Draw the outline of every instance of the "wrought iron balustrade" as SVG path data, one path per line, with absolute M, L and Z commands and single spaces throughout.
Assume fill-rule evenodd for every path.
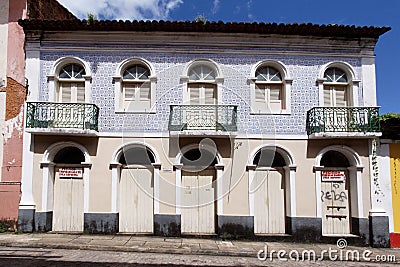
M 378 107 L 315 107 L 307 112 L 307 122 L 306 126 L 308 135 L 315 133 L 332 132 L 358 132 L 362 133 L 373 132 L 380 132 L 379 109 Z
M 99 109 L 95 104 L 75 103 L 62 103 L 40 102 L 27 102 L 26 127 L 29 128 L 44 128 L 48 129 L 53 128 L 65 128 L 94 130 L 98 132 L 98 123 Z
M 237 131 L 237 106 L 231 105 L 170 105 L 169 128 L 170 131 L 197 130 L 226 131 Z

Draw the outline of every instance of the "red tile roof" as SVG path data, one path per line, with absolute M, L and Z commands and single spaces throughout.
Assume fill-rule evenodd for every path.
M 147 32 L 151 31 L 172 32 L 198 32 L 221 33 L 245 33 L 295 35 L 328 37 L 369 38 L 377 38 L 392 28 L 389 27 L 360 26 L 348 25 L 339 25 L 333 24 L 325 25 L 321 25 L 309 23 L 290 23 L 284 24 L 257 22 L 252 23 L 246 22 L 206 22 L 205 24 L 201 22 L 184 21 L 127 21 L 105 20 L 89 22 L 85 20 L 20 20 L 19 24 L 23 27 L 25 31 L 34 30 L 61 31 L 128 31 Z

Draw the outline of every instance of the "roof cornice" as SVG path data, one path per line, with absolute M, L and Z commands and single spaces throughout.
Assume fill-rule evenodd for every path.
M 392 28 L 389 27 L 360 26 L 350 25 L 335 25 L 337 24 L 322 25 L 309 23 L 305 24 L 290 23 L 284 24 L 257 22 L 208 22 L 204 23 L 200 22 L 182 21 L 129 21 L 103 20 L 99 21 L 73 20 L 47 20 L 27 19 L 25 20 L 19 20 L 19 24 L 23 27 L 25 32 L 38 30 L 43 31 L 125 31 L 148 32 L 156 31 L 161 32 L 197 32 L 220 33 L 233 33 L 266 34 L 296 35 L 305 36 L 333 37 L 356 38 L 377 38 Z

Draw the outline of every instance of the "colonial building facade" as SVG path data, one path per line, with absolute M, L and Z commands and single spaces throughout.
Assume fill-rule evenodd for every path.
M 388 216 L 371 198 L 374 194 L 374 141 L 380 134 L 376 95 L 374 47 L 380 36 L 390 28 L 300 24 L 166 22 L 162 21 L 60 21 L 22 20 L 21 24 L 26 34 L 26 67 L 30 88 L 26 110 L 22 195 L 19 213 L 20 229 L 24 231 L 46 231 L 108 233 L 133 233 L 162 235 L 279 236 L 283 238 L 319 241 L 339 236 L 349 237 L 364 244 L 389 246 Z

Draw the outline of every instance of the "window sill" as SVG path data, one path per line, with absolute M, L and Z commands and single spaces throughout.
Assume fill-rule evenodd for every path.
M 250 115 L 291 115 L 291 114 L 290 110 L 271 111 L 252 111 L 254 110 L 250 111 Z
M 156 111 L 152 111 L 138 110 L 137 111 L 135 110 L 126 111 L 122 110 L 116 110 L 115 113 L 118 114 L 156 114 Z

